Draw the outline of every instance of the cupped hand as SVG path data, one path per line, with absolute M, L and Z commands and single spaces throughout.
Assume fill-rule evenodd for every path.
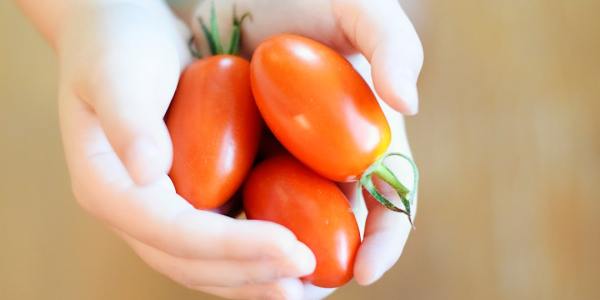
M 238 220 L 215 213 L 196 210 L 176 193 L 167 173 L 171 160 L 171 144 L 163 117 L 177 85 L 180 71 L 190 60 L 187 48 L 188 33 L 161 1 L 101 1 L 105 4 L 80 4 L 71 8 L 71 13 L 64 22 L 56 46 L 60 61 L 60 119 L 66 157 L 76 198 L 85 209 L 114 229 L 148 265 L 184 286 L 229 298 L 242 299 L 283 298 L 285 294 L 301 295 L 303 287 L 297 278 L 312 272 L 316 261 L 309 249 L 284 227 L 269 222 Z
M 321 298 L 331 291 L 303 284 L 296 278 L 312 272 L 315 262 L 311 252 L 285 228 L 268 222 L 235 220 L 218 214 L 196 210 L 176 194 L 167 173 L 172 155 L 168 133 L 162 119 L 176 87 L 180 71 L 190 60 L 186 45 L 188 34 L 160 1 L 113 1 L 73 8 L 56 43 L 61 67 L 60 107 L 61 123 L 66 156 L 76 197 L 84 208 L 110 226 L 129 243 L 136 253 L 153 268 L 185 286 L 229 298 Z M 368 80 L 371 73 L 377 94 L 390 106 L 384 106 L 393 129 L 394 139 L 390 151 L 409 152 L 400 112 L 411 114 L 417 111 L 416 81 L 422 62 L 422 49 L 411 24 L 395 1 L 257 1 L 237 2 L 238 11 L 250 11 L 254 18 L 244 28 L 245 48 L 247 54 L 264 38 L 279 32 L 292 32 L 308 36 L 330 45 L 351 57 L 357 51 L 367 58 L 373 71 L 360 57 L 354 56 L 354 64 Z M 378 279 L 398 259 L 410 230 L 406 217 L 386 210 L 375 203 L 366 203 L 369 209 L 364 240 L 355 263 L 355 277 L 360 284 L 368 284 Z M 223 32 L 228 32 L 223 20 L 230 16 L 231 2 L 221 0 L 218 4 Z M 208 12 L 207 1 L 198 8 L 200 12 Z M 348 195 L 355 198 L 354 188 L 347 188 Z M 409 171 L 396 166 L 401 175 Z
M 307 1 L 223 0 L 216 4 L 223 41 L 227 41 L 231 28 L 232 7 L 235 6 L 238 14 L 249 12 L 253 20 L 244 23 L 242 39 L 244 52 L 248 57 L 262 40 L 279 33 L 295 33 L 315 39 L 332 47 L 345 55 L 366 80 L 374 88 L 390 124 L 393 137 L 389 151 L 411 155 L 402 114 L 412 115 L 418 111 L 418 96 L 416 84 L 423 62 L 423 49 L 413 26 L 396 0 L 332 0 L 328 1 L 312 0 Z M 368 212 L 364 229 L 364 238 L 355 262 L 354 275 L 357 282 L 362 285 L 368 285 L 379 279 L 399 258 L 412 227 L 405 215 L 390 211 L 372 199 L 367 199 L 362 206 L 363 197 L 354 184 L 345 184 L 341 186 L 350 200 L 357 205 L 357 215 L 364 215 L 360 208 L 365 206 Z M 206 45 L 197 21 L 198 16 L 208 20 L 211 1 L 202 1 L 193 14 L 181 13 L 196 35 L 197 47 L 206 53 Z M 410 166 L 399 161 L 390 160 L 388 165 L 409 187 L 413 179 Z M 288 291 L 287 295 L 309 299 L 322 298 L 334 291 L 305 284 L 302 296 Z M 391 190 L 386 190 L 384 194 L 393 200 L 399 201 Z

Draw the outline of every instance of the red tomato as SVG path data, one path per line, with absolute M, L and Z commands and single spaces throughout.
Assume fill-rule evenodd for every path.
M 300 163 L 289 155 L 278 155 L 259 164 L 251 173 L 245 185 L 243 192 L 244 209 L 248 218 L 271 221 L 283 225 L 292 231 L 300 241 L 306 244 L 315 255 L 317 264 L 314 273 L 304 278 L 308 282 L 321 287 L 338 287 L 346 283 L 352 278 L 355 255 L 360 244 L 360 237 L 357 223 L 348 201 L 336 184 L 320 176 Z
M 283 34 L 266 40 L 255 50 L 251 63 L 251 76 L 252 88 L 257 105 L 264 120 L 278 140 L 298 159 L 324 177 L 340 182 L 357 180 L 365 170 L 383 154 L 389 145 L 391 136 L 387 121 L 369 86 L 346 59 L 335 51 L 313 40 L 295 35 Z
M 240 186 L 251 167 L 256 154 L 261 132 L 261 120 L 252 96 L 249 79 L 249 62 L 237 56 L 227 55 L 219 55 L 196 61 L 183 72 L 175 95 L 168 112 L 166 122 L 172 139 L 174 155 L 170 176 L 174 183 L 177 193 L 186 199 L 198 209 L 210 209 L 219 207 L 227 201 Z

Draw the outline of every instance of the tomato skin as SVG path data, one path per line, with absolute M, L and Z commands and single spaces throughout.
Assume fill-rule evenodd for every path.
M 249 62 L 239 57 L 230 55 L 218 55 L 196 61 L 183 72 L 176 92 L 165 120 L 173 142 L 173 164 L 169 175 L 174 183 L 177 193 L 186 199 L 198 209 L 212 209 L 223 205 L 241 185 L 252 165 L 258 146 L 262 129 L 260 116 L 252 96 L 249 78 Z
M 252 88 L 257 105 L 265 122 L 277 138 L 294 156 L 318 173 L 332 180 L 341 182 L 357 180 L 364 171 L 384 153 L 389 145 L 391 137 L 389 125 L 373 93 L 368 85 L 347 60 L 335 51 L 311 39 L 289 34 L 282 34 L 264 41 L 255 51 L 251 63 L 251 78 Z
M 315 285 L 328 288 L 341 286 L 352 278 L 354 261 L 356 253 L 360 244 L 360 236 L 357 222 L 347 199 L 335 183 L 320 176 L 289 155 L 284 154 L 265 160 L 253 169 L 244 187 L 243 194 L 244 208 L 248 218 L 275 222 L 284 226 L 291 230 L 301 242 L 305 243 L 315 255 L 317 264 L 314 273 L 302 279 Z

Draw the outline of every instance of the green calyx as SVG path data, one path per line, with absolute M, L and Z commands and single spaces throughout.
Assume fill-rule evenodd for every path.
M 373 198 L 390 210 L 406 214 L 411 225 L 415 228 L 412 219 L 411 210 L 415 196 L 418 187 L 419 175 L 417 166 L 411 158 L 403 154 L 397 153 L 389 153 L 380 158 L 365 171 L 361 177 L 360 184 Z M 414 176 L 413 188 L 412 191 L 407 188 L 400 181 L 396 176 L 385 164 L 385 160 L 391 156 L 397 156 L 402 158 L 410 163 Z M 373 175 L 375 175 L 393 188 L 401 201 L 402 207 L 398 207 L 379 192 L 375 186 L 373 179 Z
M 217 55 L 224 54 L 235 55 L 239 54 L 241 42 L 241 28 L 243 21 L 247 18 L 251 18 L 251 13 L 245 13 L 240 17 L 238 17 L 234 5 L 233 18 L 233 25 L 229 46 L 226 50 L 221 42 L 217 19 L 216 9 L 213 1 L 211 7 L 209 24 L 208 26 L 200 16 L 198 21 L 205 37 L 212 55 Z M 193 47 L 193 37 L 190 41 L 190 50 L 195 57 L 199 58 L 200 56 L 198 52 Z

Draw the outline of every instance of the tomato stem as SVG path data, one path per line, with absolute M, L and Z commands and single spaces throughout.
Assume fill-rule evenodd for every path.
M 252 19 L 252 15 L 248 12 L 244 13 L 240 18 L 237 18 L 236 9 L 234 5 L 234 12 L 233 29 L 229 47 L 228 53 L 233 55 L 238 54 L 240 50 L 241 34 L 241 26 L 243 22 L 246 18 Z
M 418 169 L 414 161 L 409 157 L 400 153 L 389 153 L 379 159 L 369 167 L 362 176 L 360 180 L 361 186 L 380 203 L 390 210 L 406 214 L 411 225 L 414 229 L 414 225 L 412 219 L 411 209 L 418 185 L 419 175 Z M 414 177 L 413 184 L 413 190 L 411 191 L 403 185 L 397 177 L 385 164 L 385 160 L 391 156 L 398 156 L 409 162 L 412 168 Z M 375 186 L 372 176 L 375 175 L 392 187 L 400 198 L 403 208 L 398 207 L 379 192 Z
M 198 17 L 198 21 L 208 43 L 209 48 L 212 55 L 228 54 L 235 55 L 239 54 L 241 43 L 241 29 L 243 21 L 247 18 L 252 19 L 251 13 L 247 12 L 240 17 L 237 16 L 235 4 L 233 8 L 233 24 L 231 37 L 229 46 L 226 51 L 222 44 L 218 27 L 217 16 L 214 1 L 211 2 L 210 18 L 209 23 L 210 23 L 210 27 L 205 23 L 202 17 Z
M 200 59 L 202 56 L 195 46 L 195 40 L 193 35 L 189 40 L 188 43 L 188 49 L 193 57 L 197 59 Z

